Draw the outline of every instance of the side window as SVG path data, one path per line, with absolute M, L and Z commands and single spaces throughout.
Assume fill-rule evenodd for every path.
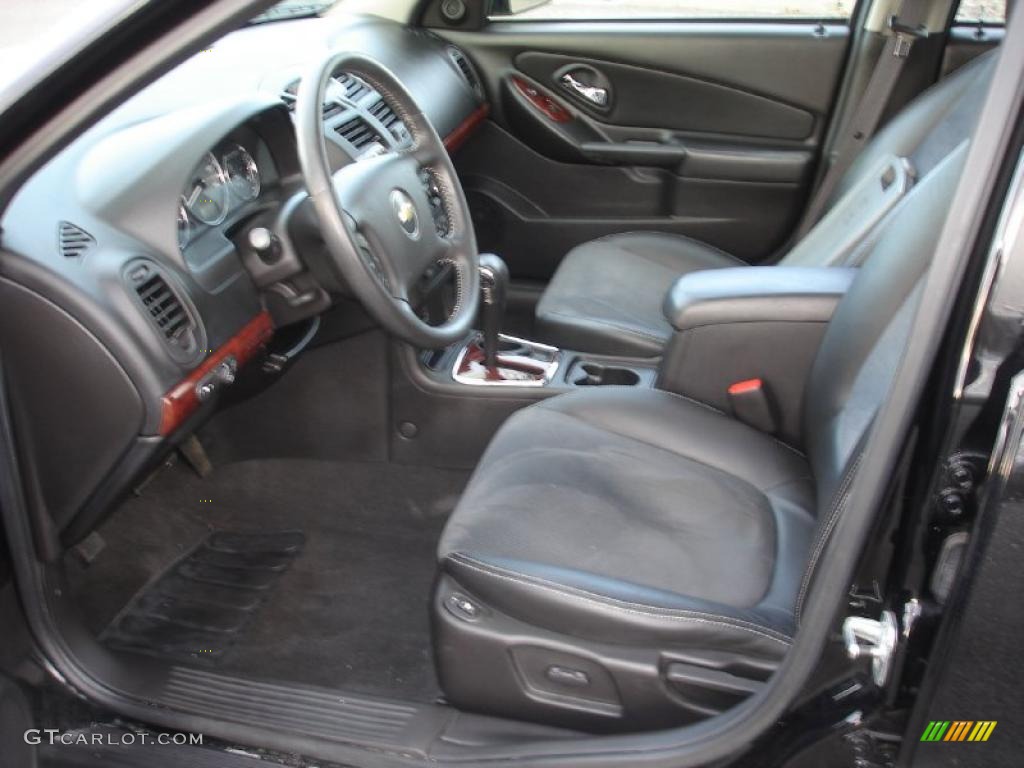
M 1005 0 L 962 0 L 958 8 L 955 21 L 961 24 L 991 24 L 1000 25 L 1005 24 L 1006 4 Z
M 513 18 L 527 20 L 627 20 L 672 19 L 696 20 L 705 19 L 849 19 L 857 0 L 492 0 L 490 18 Z M 997 5 L 978 2 L 971 5 Z

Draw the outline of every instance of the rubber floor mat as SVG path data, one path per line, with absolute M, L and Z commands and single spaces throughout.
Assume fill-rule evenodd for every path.
M 210 535 L 195 549 L 144 588 L 119 614 L 100 638 L 109 647 L 183 660 L 217 663 L 263 604 L 273 588 L 301 551 L 305 542 L 304 534 L 298 530 L 269 533 L 243 533 L 217 532 Z

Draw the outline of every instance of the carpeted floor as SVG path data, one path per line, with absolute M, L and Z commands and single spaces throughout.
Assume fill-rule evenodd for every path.
M 445 521 L 469 476 L 467 472 L 390 464 L 276 458 L 247 460 L 218 466 L 211 477 L 203 481 L 184 466 L 168 467 L 99 529 L 107 547 L 88 569 L 72 563 L 69 577 L 91 628 L 99 634 L 139 590 L 214 531 L 248 532 L 298 530 L 306 535 L 305 547 L 241 635 L 218 663 L 222 671 L 430 701 L 439 694 L 431 660 L 428 615 L 429 598 L 435 570 L 434 548 Z

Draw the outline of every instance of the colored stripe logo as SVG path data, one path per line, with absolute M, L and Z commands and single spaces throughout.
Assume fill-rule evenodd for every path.
M 931 721 L 925 729 L 920 740 L 924 742 L 965 742 L 983 742 L 988 740 L 997 725 L 997 721 Z

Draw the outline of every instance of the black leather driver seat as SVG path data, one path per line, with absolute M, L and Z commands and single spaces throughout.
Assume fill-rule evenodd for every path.
M 746 266 L 744 262 L 710 245 L 679 235 L 653 232 L 618 233 L 577 246 L 563 258 L 536 309 L 537 332 L 543 340 L 563 348 L 601 354 L 645 357 L 661 354 L 671 330 L 661 311 L 663 299 L 675 280 L 691 271 Z M 915 99 L 876 135 L 844 175 L 825 210 L 836 207 L 867 178 L 879 172 L 887 157 L 906 159 L 920 181 L 952 150 L 968 136 L 992 69 L 993 52 L 974 60 Z M 783 257 L 779 264 L 790 266 L 860 266 L 866 250 L 845 248 L 831 228 L 818 225 Z
M 805 386 L 802 450 L 785 445 L 715 409 L 673 394 L 635 388 L 610 388 L 559 396 L 520 411 L 503 426 L 484 455 L 439 544 L 440 571 L 433 604 L 435 656 L 442 686 L 451 703 L 466 709 L 599 730 L 676 724 L 722 711 L 760 687 L 788 650 L 817 566 L 827 554 L 828 538 L 858 460 L 862 438 L 887 390 L 908 333 L 916 292 L 935 245 L 967 151 L 964 144 L 904 198 L 830 322 Z

